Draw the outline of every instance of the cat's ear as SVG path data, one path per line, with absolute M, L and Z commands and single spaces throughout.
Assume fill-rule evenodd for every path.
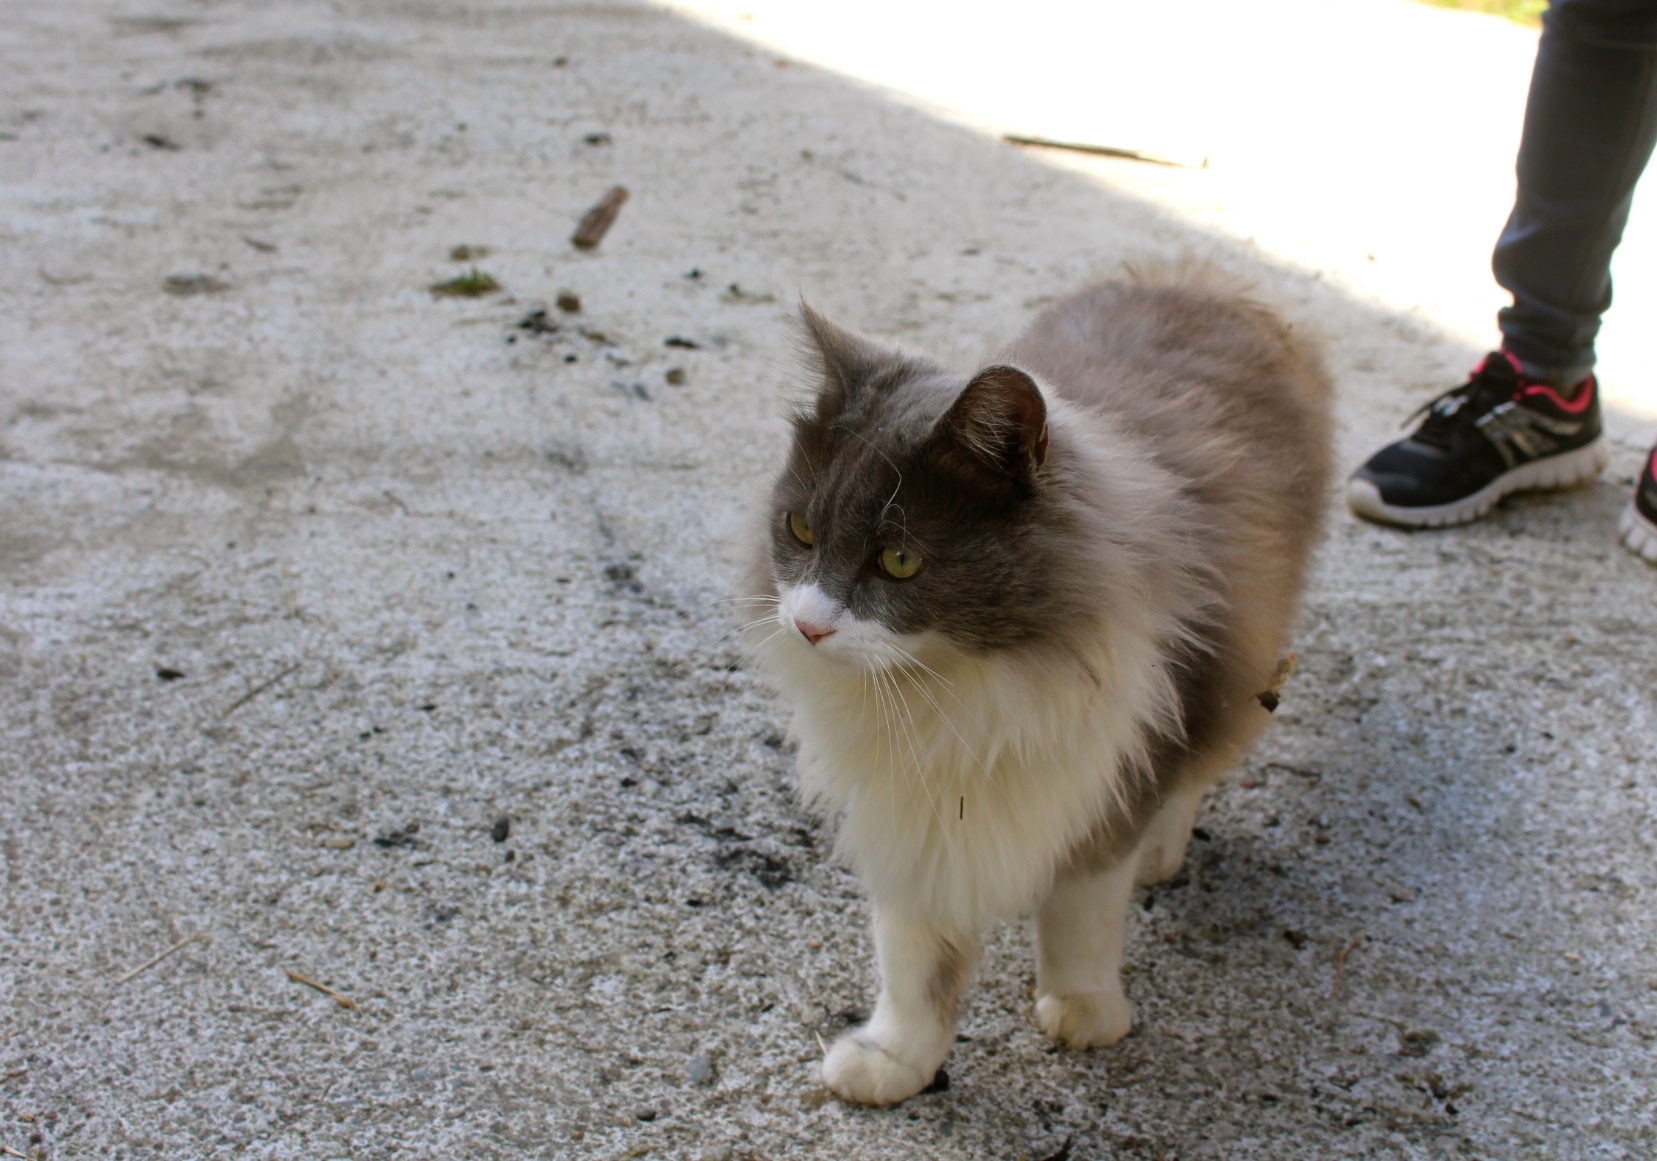
M 892 352 L 841 327 L 802 300 L 800 304 L 800 319 L 807 343 L 806 350 L 823 375 L 817 401 L 817 412 L 820 419 L 829 420 L 840 414 L 850 396 L 871 378 L 876 369 L 892 362 Z
M 1008 365 L 994 365 L 979 372 L 968 384 L 938 424 L 938 433 L 979 462 L 1027 486 L 1034 483 L 1036 472 L 1044 463 L 1048 448 L 1047 408 L 1038 386 L 1027 373 Z

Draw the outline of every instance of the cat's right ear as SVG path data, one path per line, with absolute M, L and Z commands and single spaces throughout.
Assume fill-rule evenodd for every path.
M 813 308 L 802 299 L 800 306 L 800 320 L 805 333 L 807 354 L 820 370 L 821 381 L 816 404 L 817 419 L 827 422 L 840 414 L 851 396 L 869 380 L 877 367 L 891 358 L 890 353 L 871 342 L 843 328 Z
M 1009 478 L 1027 488 L 1033 485 L 1048 450 L 1048 416 L 1045 401 L 1035 381 L 1025 372 L 1010 365 L 997 365 L 984 369 L 971 380 L 939 422 L 936 434 L 947 446 L 1000 477 Z

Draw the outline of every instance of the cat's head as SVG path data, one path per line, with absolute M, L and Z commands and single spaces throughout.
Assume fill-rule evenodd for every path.
M 769 515 L 769 566 L 778 602 L 775 621 L 784 647 L 863 669 L 903 666 L 946 648 L 973 653 L 1016 647 L 1061 633 L 1072 601 L 1065 598 L 1067 508 L 1052 497 L 1060 449 L 1050 448 L 1048 404 L 1033 377 L 1014 367 L 997 364 L 968 377 L 849 333 L 807 307 L 801 309 L 810 357 L 820 378 L 814 400 L 794 416 L 791 454 L 773 489 Z

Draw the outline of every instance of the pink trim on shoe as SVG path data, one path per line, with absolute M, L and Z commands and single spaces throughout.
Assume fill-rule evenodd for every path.
M 1537 395 L 1546 397 L 1567 414 L 1580 414 L 1590 405 L 1596 384 L 1595 378 L 1591 373 L 1578 385 L 1572 398 L 1568 400 L 1553 386 L 1528 379 L 1524 372 L 1522 361 L 1510 351 L 1502 349 L 1495 353 L 1503 356 L 1512 368 L 1522 388 L 1514 397 Z M 1488 363 L 1488 356 L 1474 371 L 1475 376 L 1484 370 Z
M 1528 384 L 1522 389 L 1521 395 L 1541 395 L 1546 397 L 1562 410 L 1569 414 L 1581 414 L 1590 404 L 1597 385 L 1594 376 L 1590 374 L 1577 388 L 1573 397 L 1567 401 L 1554 387 L 1545 384 L 1535 383 Z

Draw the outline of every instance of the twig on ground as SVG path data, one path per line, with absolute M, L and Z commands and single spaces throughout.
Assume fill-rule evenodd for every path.
M 267 690 L 293 674 L 300 668 L 299 663 L 294 663 L 266 681 L 250 690 L 226 708 L 221 716 L 226 717 Z
M 629 198 L 629 192 L 624 186 L 614 186 L 585 215 L 571 239 L 572 244 L 579 249 L 590 249 L 596 247 L 605 235 L 615 220 L 623 203 Z
M 1012 144 L 1078 152 L 1139 161 L 1158 165 L 1181 168 L 1206 169 L 1208 162 L 1206 156 L 1198 160 L 1187 161 L 1148 151 L 1087 143 L 1065 142 L 1046 138 L 1004 133 L 1003 140 Z
M 144 963 L 124 974 L 114 981 L 115 986 L 122 985 L 158 964 L 167 958 L 188 945 L 195 942 L 208 940 L 208 936 L 203 933 L 196 933 L 176 943 Z
M 823 1055 L 826 1058 L 828 1051 L 827 1046 L 820 1033 L 814 1030 L 814 1036 Z
M 0 1152 L 7 1156 L 21 1158 L 25 1161 L 31 1161 L 27 1154 L 21 1152 L 7 1145 L 0 1144 Z
M 358 1004 L 351 998 L 326 985 L 311 979 L 291 969 L 285 969 L 287 975 L 291 980 L 312 988 L 335 1000 L 340 1006 L 354 1010 L 360 1011 Z
M 1365 934 L 1361 933 L 1352 938 L 1338 954 L 1332 992 L 1332 998 L 1338 999 L 1340 997 L 1345 965 L 1349 954 L 1366 938 Z

